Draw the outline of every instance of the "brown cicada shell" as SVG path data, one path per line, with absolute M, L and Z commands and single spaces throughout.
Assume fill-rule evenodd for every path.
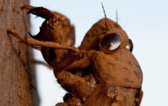
M 46 9 L 42 7 L 33 7 L 29 5 L 22 6 L 22 9 L 26 9 L 29 13 L 46 18 L 42 25 L 39 33 L 35 36 L 24 38 L 19 35 L 16 31 L 12 30 L 8 30 L 8 33 L 10 33 L 28 45 L 33 46 L 40 46 L 42 54 L 47 63 L 54 69 L 54 73 L 58 81 L 64 89 L 69 92 L 64 96 L 64 103 L 59 103 L 55 106 L 75 106 L 79 105 L 86 106 L 139 106 L 142 98 L 142 93 L 141 89 L 142 81 L 142 72 L 140 67 L 137 61 L 131 52 L 133 47 L 132 41 L 128 37 L 125 31 L 121 28 L 119 24 L 111 20 L 106 17 L 100 20 L 94 24 L 86 34 L 82 43 L 78 48 L 75 48 L 74 45 L 75 38 L 74 27 L 70 22 L 68 18 L 63 15 Z

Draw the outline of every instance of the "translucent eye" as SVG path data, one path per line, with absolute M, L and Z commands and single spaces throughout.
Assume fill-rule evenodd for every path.
M 111 34 L 105 35 L 100 42 L 99 46 L 101 50 L 102 50 L 107 53 L 111 53 L 111 52 L 119 47 L 121 43 L 119 35 L 115 33 L 113 33 Z

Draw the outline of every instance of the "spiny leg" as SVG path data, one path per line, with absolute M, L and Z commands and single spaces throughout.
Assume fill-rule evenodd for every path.
M 20 8 L 23 9 L 24 9 L 28 11 L 28 13 L 32 13 L 33 14 L 41 17 L 46 19 L 46 20 L 51 28 L 52 28 L 56 25 L 54 24 L 58 24 L 61 23 L 63 27 L 62 26 L 62 30 L 64 30 L 65 37 L 64 35 L 63 39 L 66 40 L 67 44 L 67 45 L 72 46 L 74 45 L 75 41 L 75 34 L 74 29 L 75 31 L 73 24 L 72 26 L 68 18 L 65 16 L 59 13 L 55 12 L 53 12 L 45 8 L 41 7 L 34 7 L 29 5 L 25 5 Z

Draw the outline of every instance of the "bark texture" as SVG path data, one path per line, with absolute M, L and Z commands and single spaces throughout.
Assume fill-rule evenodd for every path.
M 30 85 L 30 71 L 29 60 L 31 56 L 28 47 L 17 39 L 7 34 L 6 30 L 9 29 L 14 29 L 18 32 L 24 36 L 27 36 L 27 32 L 29 32 L 29 19 L 26 13 L 22 11 L 21 11 L 20 7 L 24 5 L 24 4 L 28 4 L 30 2 L 27 0 L 0 0 L 0 51 L 0 106 L 32 106 L 31 94 Z

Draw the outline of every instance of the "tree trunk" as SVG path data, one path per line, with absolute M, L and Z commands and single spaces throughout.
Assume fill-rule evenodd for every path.
M 8 29 L 15 29 L 16 31 L 24 36 L 27 36 L 27 32 L 29 32 L 29 18 L 26 13 L 21 10 L 21 6 L 25 5 L 23 4 L 27 4 L 30 2 L 27 0 L 0 0 L 0 106 L 32 106 L 31 93 L 31 86 L 30 81 L 31 83 L 30 76 L 30 67 L 29 63 L 30 57 L 32 57 L 30 52 L 27 46 L 21 42 L 16 38 L 12 37 L 9 33 L 8 35 L 6 31 Z

